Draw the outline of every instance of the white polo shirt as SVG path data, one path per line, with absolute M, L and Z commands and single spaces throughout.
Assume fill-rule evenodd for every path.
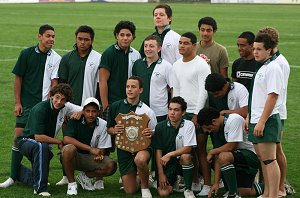
M 178 48 L 180 37 L 180 35 L 174 31 L 173 30 L 169 30 L 171 31 L 168 31 L 164 38 L 162 45 L 161 56 L 161 57 L 167 61 L 172 64 L 182 57 L 182 56 L 179 52 Z
M 204 59 L 197 55 L 196 55 L 194 59 L 188 62 L 183 62 L 181 58 L 173 64 L 173 71 L 174 79 L 173 77 L 174 82 L 173 87 L 173 96 L 181 96 L 187 103 L 187 108 L 186 112 L 196 114 L 205 106 L 206 101 L 208 97 L 208 93 L 205 89 L 205 80 L 211 72 L 210 67 Z
M 249 141 L 248 140 L 248 134 L 243 131 L 243 128 L 244 118 L 238 114 L 232 113 L 234 114 L 229 114 L 228 118 L 225 117 L 224 124 L 225 122 L 224 131 L 224 135 L 227 142 L 238 142 L 237 150 L 238 149 L 245 149 L 250 150 L 255 153 L 255 150 L 253 144 Z
M 195 127 L 192 121 L 191 121 L 184 119 L 180 126 L 178 133 L 176 137 L 176 150 L 177 150 L 186 146 L 193 146 L 193 147 L 197 145 L 196 136 Z
M 167 87 L 173 88 L 173 79 L 172 81 L 173 76 L 172 65 L 164 59 L 159 59 L 162 61 L 158 61 L 152 73 L 152 74 L 150 82 L 150 94 L 149 98 L 150 108 L 155 112 L 156 116 L 162 116 L 167 115 L 168 111 L 168 91 Z
M 279 95 L 282 94 L 283 88 L 283 73 L 278 63 L 274 61 L 271 61 L 271 62 L 263 65 L 257 72 L 254 81 L 253 89 L 252 93 L 251 110 L 251 118 L 250 123 L 254 124 L 258 122 L 261 116 L 264 109 L 267 98 L 269 93 L 274 93 Z M 279 108 L 282 103 L 282 100 L 279 96 L 271 114 L 271 115 L 279 113 Z
M 248 99 L 249 95 L 248 91 L 245 86 L 240 83 L 236 82 L 234 82 L 233 85 L 235 87 L 231 87 L 231 88 L 228 94 L 228 100 L 227 102 L 229 110 L 232 110 L 239 109 L 248 105 Z
M 99 82 L 99 76 L 98 72 L 101 59 L 101 54 L 94 50 L 91 50 L 86 62 L 84 74 L 83 83 L 82 101 L 81 104 L 83 104 L 85 100 L 89 97 L 94 97 L 96 94 L 97 86 L 97 82 Z
M 45 63 L 45 67 L 43 80 L 42 97 L 42 101 L 48 99 L 48 95 L 50 91 L 51 87 L 51 80 L 58 78 L 58 70 L 61 59 L 61 57 L 57 52 L 52 49 L 50 49 Z M 35 50 L 39 53 L 38 49 Z
M 111 137 L 107 132 L 107 122 L 104 120 L 98 117 L 97 120 L 98 125 L 95 127 L 94 131 L 90 144 L 93 148 L 108 148 L 112 147 L 111 138 Z
M 287 97 L 287 92 L 288 82 L 290 71 L 290 67 L 288 62 L 285 57 L 281 54 L 274 60 L 280 65 L 280 66 L 282 70 L 283 74 L 283 82 L 284 80 L 283 87 L 283 92 L 281 98 L 282 96 L 282 104 L 279 109 L 280 119 L 287 119 L 287 109 L 286 105 Z

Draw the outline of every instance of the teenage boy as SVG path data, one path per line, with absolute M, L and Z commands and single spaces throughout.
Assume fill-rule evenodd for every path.
M 90 177 L 100 177 L 109 176 L 115 173 L 117 166 L 116 162 L 105 155 L 105 149 L 111 147 L 111 136 L 107 133 L 106 122 L 98 117 L 100 109 L 99 101 L 95 98 L 91 97 L 85 100 L 83 104 L 83 116 L 78 120 L 70 120 L 66 129 L 63 140 L 65 145 L 62 150 L 62 161 L 68 180 L 68 186 L 67 195 L 77 195 L 77 183 L 75 182 L 74 171 L 77 170 L 83 171 L 76 178 L 83 188 L 88 190 L 99 189 L 98 186 L 103 186 L 98 184 L 101 180 L 96 181 L 93 188 Z
M 15 106 L 14 111 L 16 118 L 16 122 L 14 134 L 14 140 L 12 148 L 11 170 L 10 177 L 4 182 L 0 184 L 0 187 L 5 188 L 14 184 L 17 178 L 17 174 L 23 157 L 19 152 L 17 145 L 17 139 L 22 133 L 26 124 L 31 108 L 39 102 L 46 100 L 49 96 L 50 89 L 58 83 L 58 78 L 57 73 L 61 57 L 52 48 L 55 41 L 55 32 L 53 27 L 47 24 L 40 26 L 38 34 L 38 45 L 22 50 L 20 54 L 17 62 L 12 72 L 15 74 L 14 89 Z
M 152 143 L 152 145 L 156 153 L 156 160 L 158 176 L 158 192 L 160 196 L 169 196 L 173 191 L 173 186 L 176 181 L 177 175 L 183 175 L 185 185 L 184 198 L 193 198 L 195 197 L 191 189 L 193 180 L 194 166 L 192 158 L 192 148 L 197 145 L 195 127 L 192 122 L 183 118 L 183 117 L 186 112 L 187 104 L 182 97 L 173 97 L 168 104 L 168 119 L 159 123 L 155 129 L 155 134 Z
M 116 25 L 113 33 L 116 39 L 116 43 L 107 48 L 103 53 L 101 58 L 99 74 L 100 91 L 100 95 L 103 113 L 102 118 L 106 120 L 108 119 L 108 115 L 109 107 L 113 102 L 126 98 L 126 83 L 127 79 L 131 76 L 132 72 L 132 67 L 135 61 L 140 58 L 139 52 L 130 46 L 133 41 L 135 37 L 135 33 L 136 29 L 135 25 L 129 21 L 121 21 Z
M 116 123 L 115 119 L 119 113 L 126 114 L 132 111 L 138 114 L 146 114 L 150 119 L 148 127 L 143 130 L 143 135 L 150 139 L 153 137 L 155 127 L 157 123 L 156 117 L 154 112 L 144 103 L 140 99 L 140 95 L 143 91 L 143 83 L 140 77 L 135 76 L 131 76 L 127 81 L 126 86 L 126 92 L 127 98 L 114 102 L 111 106 L 109 114 L 108 125 L 108 132 L 112 135 L 121 134 L 125 132 L 124 126 Z M 152 198 L 152 196 L 148 186 L 149 174 L 148 162 L 149 162 L 151 155 L 151 149 L 142 150 L 133 154 L 127 151 L 122 150 L 117 147 L 117 155 L 120 173 L 125 193 L 130 194 L 134 194 L 137 190 L 137 184 L 136 179 L 138 174 L 141 184 L 141 192 L 143 198 Z

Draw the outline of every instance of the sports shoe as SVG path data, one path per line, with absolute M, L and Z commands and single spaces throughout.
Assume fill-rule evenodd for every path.
M 15 182 L 10 176 L 5 182 L 1 183 L 0 184 L 0 188 L 6 188 L 12 186 Z
M 224 188 L 224 183 L 222 179 L 220 179 L 219 184 L 219 188 Z
M 76 177 L 76 180 L 79 182 L 83 189 L 85 189 L 91 191 L 95 190 L 95 188 L 92 184 L 91 179 L 87 177 L 85 173 L 81 171 Z
M 211 188 L 211 187 L 207 185 L 203 185 L 203 186 L 202 190 L 195 196 L 207 196 Z
M 225 198 L 240 198 L 242 197 L 238 194 L 233 194 L 235 195 L 229 195 Z
M 104 181 L 102 180 L 97 180 L 94 184 L 94 188 L 97 190 L 103 190 L 104 188 Z
M 157 181 L 155 180 L 154 179 L 152 175 L 150 173 L 149 177 L 148 184 L 150 188 L 154 188 L 157 189 Z
M 284 185 L 286 192 L 287 195 L 292 195 L 296 193 L 296 192 L 293 186 L 287 181 L 286 182 L 285 180 Z
M 226 197 L 229 195 L 229 191 L 228 191 L 221 196 Z
M 184 181 L 183 177 L 179 175 L 177 175 L 177 177 L 176 181 L 173 186 L 173 191 L 176 192 L 184 192 L 185 188 Z
M 77 195 L 77 191 L 78 187 L 76 182 L 71 182 L 73 183 L 68 183 L 67 195 Z
M 143 198 L 152 198 L 152 195 L 150 190 L 149 189 L 149 188 L 145 189 L 141 189 L 142 197 Z
M 50 193 L 45 191 L 46 192 L 42 192 L 38 194 L 38 195 L 42 196 L 51 196 L 51 194 Z M 37 195 L 37 194 L 36 190 L 34 190 L 33 194 L 34 192 L 34 195 Z
M 192 185 L 191 190 L 195 192 L 200 192 L 201 190 L 201 186 L 200 182 L 198 183 L 193 182 Z
M 68 180 L 66 176 L 65 177 L 64 175 L 60 181 L 55 184 L 57 185 L 61 186 L 59 185 L 64 185 L 68 184 Z
M 193 192 L 193 191 L 187 189 L 187 190 L 184 191 L 184 197 L 187 198 L 195 198 L 195 196 Z

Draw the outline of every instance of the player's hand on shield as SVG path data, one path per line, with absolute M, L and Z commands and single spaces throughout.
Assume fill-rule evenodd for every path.
M 125 131 L 124 126 L 124 125 L 117 124 L 116 126 L 115 124 L 114 131 L 114 135 L 119 134 L 120 134 L 124 133 L 124 129 Z
M 149 128 L 145 128 L 142 132 L 143 135 L 150 139 L 153 137 L 153 131 Z

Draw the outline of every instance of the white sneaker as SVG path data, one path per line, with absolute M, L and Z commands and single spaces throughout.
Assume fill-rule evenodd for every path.
M 227 197 L 229 195 L 229 191 L 228 191 L 222 195 L 224 196 L 222 197 Z
M 71 182 L 73 183 L 68 183 L 67 195 L 77 195 L 77 191 L 78 187 L 76 182 Z
M 198 196 L 207 196 L 211 188 L 211 187 L 207 185 L 203 185 L 203 187 L 201 191 L 196 195 Z
M 94 184 L 94 188 L 98 190 L 103 190 L 104 188 L 104 181 L 102 180 L 97 180 Z
M 235 195 L 229 195 L 225 198 L 240 198 L 242 197 L 238 194 L 233 194 Z
M 0 184 L 0 188 L 6 188 L 12 186 L 15 182 L 10 176 L 5 182 L 1 183 Z
M 201 186 L 200 182 L 198 183 L 193 182 L 192 185 L 191 190 L 195 192 L 200 192 L 201 190 Z
M 38 195 L 42 196 L 51 196 L 51 194 L 50 193 L 45 191 L 46 192 L 42 192 L 38 194 Z M 37 195 L 37 194 L 36 190 L 34 190 L 33 194 L 34 192 L 34 195 Z
M 68 184 L 68 180 L 66 176 L 65 177 L 64 175 L 60 181 L 55 184 L 57 185 L 61 186 L 59 185 L 64 185 Z
M 152 195 L 150 190 L 149 189 L 149 188 L 145 189 L 141 189 L 142 197 L 143 198 L 152 198 Z
M 187 190 L 184 191 L 184 197 L 187 198 L 195 198 L 195 196 L 193 192 L 193 191 L 187 189 Z
M 219 184 L 219 188 L 224 188 L 224 183 L 222 179 L 220 179 Z
M 87 177 L 85 173 L 81 171 L 76 177 L 76 180 L 79 182 L 83 189 L 85 189 L 91 191 L 95 190 L 95 188 L 92 184 L 91 179 Z

